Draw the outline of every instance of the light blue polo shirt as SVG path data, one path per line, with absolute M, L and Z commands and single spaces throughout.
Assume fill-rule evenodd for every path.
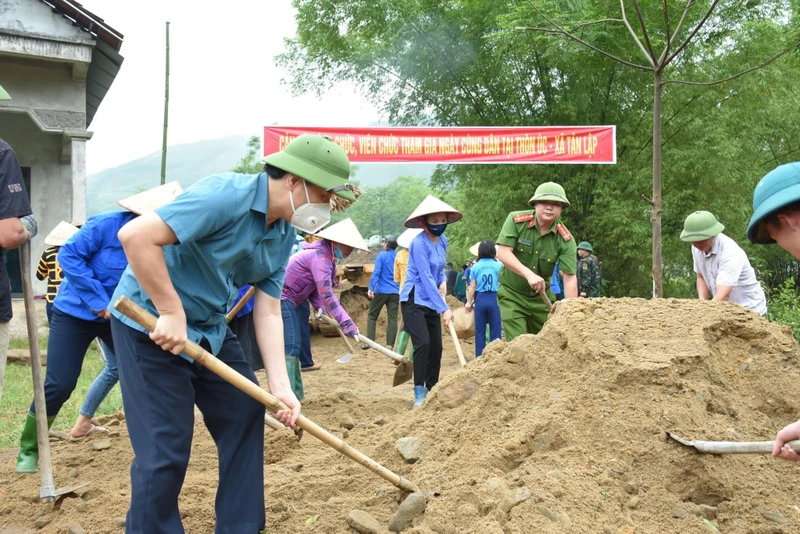
M 225 315 L 240 288 L 247 284 L 254 285 L 273 298 L 280 299 L 285 270 L 296 236 L 294 229 L 286 220 L 278 219 L 267 231 L 268 176 L 263 173 L 256 175 L 228 173 L 208 177 L 198 181 L 173 201 L 155 211 L 177 236 L 180 243 L 163 248 L 170 278 L 182 302 L 186 314 L 189 340 L 199 343 L 204 336 L 209 342 L 214 355 L 219 353 L 227 327 Z M 112 302 L 123 294 L 151 313 L 158 315 L 155 307 L 128 266 L 112 298 Z M 113 315 L 129 327 L 145 332 L 140 326 L 114 309 Z

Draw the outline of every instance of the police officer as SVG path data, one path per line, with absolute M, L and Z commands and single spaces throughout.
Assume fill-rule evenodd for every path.
M 601 276 L 600 267 L 597 261 L 593 255 L 593 248 L 589 242 L 583 241 L 577 246 L 579 259 L 577 268 L 578 290 L 579 297 L 599 297 L 601 288 Z
M 496 242 L 499 246 L 497 259 L 505 265 L 500 274 L 498 297 L 506 340 L 510 341 L 524 333 L 535 334 L 540 331 L 548 315 L 548 310 L 539 294 L 547 291 L 557 260 L 563 273 L 565 298 L 577 298 L 576 261 L 576 243 L 560 219 L 561 211 L 570 204 L 561 185 L 551 182 L 540 184 L 530 202 L 534 209 L 509 213 Z M 550 300 L 554 299 L 552 292 L 547 292 Z

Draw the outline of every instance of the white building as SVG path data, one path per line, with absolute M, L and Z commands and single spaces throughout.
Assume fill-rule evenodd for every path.
M 61 221 L 83 221 L 86 217 L 86 143 L 93 135 L 87 128 L 113 81 L 123 60 L 119 52 L 123 36 L 74 0 L 0 0 L 0 85 L 12 96 L 10 101 L 0 101 L 0 136 L 13 148 L 19 160 L 34 213 L 41 231 L 32 243 L 33 268 L 44 246 L 43 237 Z M 21 292 L 17 251 L 9 251 L 6 259 L 14 293 Z M 41 282 L 35 288 L 38 294 L 45 290 Z

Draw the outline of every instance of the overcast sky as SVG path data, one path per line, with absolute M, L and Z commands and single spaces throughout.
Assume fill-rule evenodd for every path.
M 170 21 L 170 72 L 169 144 L 173 145 L 239 134 L 260 135 L 263 126 L 272 124 L 308 126 L 315 125 L 363 126 L 380 118 L 378 111 L 351 87 L 343 86 L 319 99 L 312 95 L 293 97 L 289 87 L 279 82 L 286 73 L 275 66 L 275 56 L 284 50 L 283 38 L 295 35 L 294 11 L 289 0 L 227 0 L 221 3 L 208 3 L 185 0 L 141 0 L 135 1 L 81 0 L 82 5 L 125 36 L 121 52 L 126 60 L 89 128 L 95 135 L 88 144 L 87 171 L 91 174 L 161 150 L 163 117 L 165 22 Z

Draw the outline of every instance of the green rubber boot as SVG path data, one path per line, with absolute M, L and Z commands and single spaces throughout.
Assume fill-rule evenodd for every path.
M 38 463 L 39 457 L 37 437 L 37 427 L 35 414 L 29 412 L 23 430 L 20 441 L 20 449 L 17 460 L 16 469 L 16 473 L 34 473 L 38 472 Z M 52 425 L 56 416 L 50 416 L 47 419 L 48 430 Z
M 405 331 L 403 330 L 399 332 L 397 340 L 397 353 L 404 356 L 407 349 L 408 342 L 410 335 Z
M 291 388 L 298 400 L 302 401 L 304 398 L 304 393 L 300 361 L 298 357 L 294 356 L 285 356 L 286 365 Z

